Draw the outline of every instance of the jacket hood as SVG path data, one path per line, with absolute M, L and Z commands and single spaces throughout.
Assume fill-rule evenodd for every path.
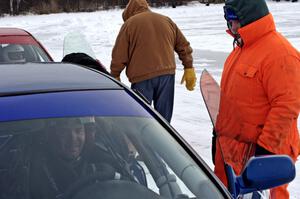
M 247 25 L 269 14 L 269 11 L 267 6 L 265 0 L 226 0 L 225 3 L 224 9 L 230 9 L 235 12 L 240 22 L 241 26 L 242 27 Z
M 125 9 L 122 15 L 124 22 L 131 17 L 139 13 L 143 12 L 148 11 L 150 10 L 148 4 L 146 0 L 130 0 Z

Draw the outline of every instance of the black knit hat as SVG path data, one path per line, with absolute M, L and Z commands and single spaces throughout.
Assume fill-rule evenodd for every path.
M 73 63 L 81 65 L 90 67 L 91 68 L 95 69 L 104 73 L 110 75 L 110 74 L 101 63 L 96 60 L 88 55 L 84 53 L 70 53 L 72 54 L 68 54 L 63 57 L 62 62 Z
M 269 14 L 269 11 L 267 6 L 265 0 L 226 0 L 225 2 L 224 11 L 229 10 L 230 10 L 234 11 L 240 21 L 241 27 L 245 26 Z

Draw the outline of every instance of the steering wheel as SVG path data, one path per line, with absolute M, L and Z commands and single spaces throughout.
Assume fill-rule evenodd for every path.
M 81 190 L 86 188 L 86 187 L 90 186 L 96 182 L 101 181 L 105 181 L 114 179 L 115 175 L 115 169 L 107 164 L 101 164 L 101 171 L 93 173 L 93 174 L 83 177 L 76 181 L 68 187 L 68 189 L 64 192 L 63 197 L 65 199 L 72 198 L 75 194 Z

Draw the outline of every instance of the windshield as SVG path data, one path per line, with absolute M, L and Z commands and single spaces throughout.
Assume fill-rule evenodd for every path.
M 33 62 L 49 62 L 50 60 L 46 53 L 45 54 L 44 50 L 39 47 L 34 45 L 24 44 L 0 44 L 0 63 L 12 63 Z
M 132 117 L 74 117 L 72 118 L 58 118 L 5 122 L 0 122 L 0 198 L 5 199 L 26 198 L 30 199 L 53 198 L 129 198 L 131 199 L 140 198 L 223 198 L 220 192 L 200 168 L 177 142 L 159 123 L 152 118 Z

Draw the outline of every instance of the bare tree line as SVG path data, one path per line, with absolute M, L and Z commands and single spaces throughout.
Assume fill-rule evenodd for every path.
M 91 11 L 107 9 L 118 7 L 124 8 L 129 0 L 0 0 L 0 15 L 6 14 L 17 15 L 21 13 L 29 13 L 27 12 L 38 14 L 43 14 L 63 12 Z M 151 6 L 170 6 L 174 7 L 185 4 L 193 0 L 147 0 Z M 198 2 L 203 3 L 221 3 L 225 0 L 198 0 Z

